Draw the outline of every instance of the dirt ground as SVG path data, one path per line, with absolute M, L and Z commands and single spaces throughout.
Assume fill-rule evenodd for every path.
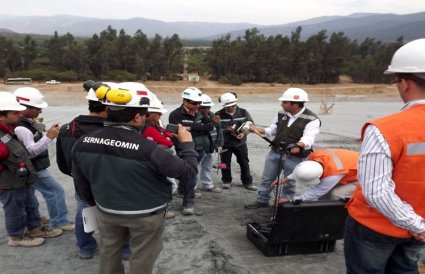
M 246 238 L 246 224 L 255 221 L 270 217 L 271 212 L 267 209 L 255 210 L 244 210 L 243 205 L 255 200 L 255 193 L 246 190 L 240 185 L 238 164 L 234 161 L 232 165 L 234 181 L 234 187 L 219 194 L 203 192 L 202 197 L 196 200 L 195 208 L 204 215 L 185 217 L 180 212 L 181 198 L 174 198 L 170 208 L 176 212 L 176 218 L 167 221 L 164 237 L 164 248 L 155 266 L 155 273 L 232 273 L 236 274 L 249 273 L 333 273 L 337 274 L 345 272 L 342 241 L 338 241 L 334 252 L 318 254 L 270 257 L 266 257 Z M 319 115 L 323 125 L 315 147 L 334 147 L 360 150 L 360 144 L 358 140 L 361 126 L 366 121 L 397 111 L 402 105 L 395 89 L 389 85 L 365 85 L 342 84 L 338 85 L 327 85 L 301 86 L 310 94 L 311 100 L 306 106 L 318 114 L 324 104 L 329 107 L 333 104 L 331 115 Z M 4 228 L 3 211 L 1 211 L 0 230 L 0 260 L 1 273 L 98 273 L 98 254 L 91 260 L 79 260 L 75 246 L 75 239 L 73 233 L 66 233 L 58 238 L 48 239 L 44 245 L 37 248 L 15 248 L 7 247 L 7 236 Z M 188 86 L 196 86 L 212 97 L 216 105 L 212 108 L 217 111 L 220 107 L 217 101 L 219 94 L 229 91 L 236 91 L 240 97 L 239 105 L 249 111 L 258 125 L 269 125 L 280 107 L 277 98 L 290 85 L 250 84 L 235 87 L 207 81 L 198 83 L 178 82 L 146 82 L 146 86 L 164 101 L 165 107 L 170 111 L 179 106 L 181 91 Z M 49 106 L 42 114 L 47 125 L 58 122 L 63 124 L 69 121 L 78 114 L 87 113 L 87 105 L 81 83 L 50 86 L 43 84 L 33 84 L 44 93 Z M 269 149 L 266 143 L 258 136 L 250 135 L 248 141 L 251 169 L 254 182 L 258 183 L 261 177 L 265 156 Z M 55 147 L 50 147 L 52 166 L 48 169 L 61 183 L 65 189 L 70 219 L 75 213 L 74 189 L 71 178 L 60 173 L 55 163 Z M 214 171 L 213 179 L 217 186 L 221 186 L 220 174 Z M 45 202 L 39 197 L 41 214 L 46 214 Z M 17 86 L 0 86 L 0 90 L 13 91 Z M 302 193 L 310 186 L 297 186 L 297 192 Z M 168 122 L 168 115 L 164 114 L 163 121 Z

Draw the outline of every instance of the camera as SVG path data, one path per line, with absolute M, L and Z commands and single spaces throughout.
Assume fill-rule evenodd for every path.
M 178 125 L 174 124 L 168 124 L 166 127 L 166 131 L 172 133 L 177 134 L 178 132 Z

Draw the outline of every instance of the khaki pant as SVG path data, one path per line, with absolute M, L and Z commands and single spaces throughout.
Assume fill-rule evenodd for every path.
M 124 274 L 125 272 L 122 262 L 122 248 L 125 240 L 129 236 L 130 249 L 132 253 L 129 263 L 131 274 L 148 274 L 152 273 L 154 264 L 160 253 L 163 247 L 162 235 L 164 228 L 164 214 L 160 214 L 142 218 L 131 218 L 108 214 L 97 209 L 97 219 L 100 235 L 100 273 L 105 274 Z

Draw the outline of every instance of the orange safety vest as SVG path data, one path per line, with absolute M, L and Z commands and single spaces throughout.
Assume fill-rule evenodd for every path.
M 401 200 L 408 204 L 413 208 L 414 212 L 424 218 L 425 216 L 425 112 L 425 105 L 417 105 L 400 112 L 371 122 L 364 125 L 362 131 L 362 139 L 366 128 L 370 124 L 375 125 L 381 132 L 389 145 L 393 164 L 392 179 L 395 183 L 395 193 L 399 196 Z M 411 237 L 409 231 L 393 224 L 380 212 L 376 209 L 368 205 L 363 195 L 359 186 L 347 206 L 350 216 L 360 223 L 368 228 L 384 235 L 401 238 L 407 238 Z
M 319 162 L 322 166 L 324 170 L 321 178 L 324 178 L 335 175 L 344 175 L 344 177 L 337 183 L 343 185 L 352 182 L 357 181 L 357 168 L 359 156 L 358 152 L 348 150 L 340 149 L 322 149 L 315 151 L 309 155 L 308 160 L 313 160 Z

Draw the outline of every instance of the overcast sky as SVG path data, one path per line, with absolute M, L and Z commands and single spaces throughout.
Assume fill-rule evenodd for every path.
M 47 16 L 68 14 L 89 17 L 119 19 L 126 19 L 134 17 L 141 17 L 169 22 L 178 21 L 228 22 L 243 22 L 257 24 L 282 24 L 321 16 L 344 15 L 361 12 L 407 14 L 425 11 L 425 0 L 296 0 L 290 1 L 284 0 L 179 0 L 56 0 L 3 0 L 1 4 L 0 15 L 40 15 Z

